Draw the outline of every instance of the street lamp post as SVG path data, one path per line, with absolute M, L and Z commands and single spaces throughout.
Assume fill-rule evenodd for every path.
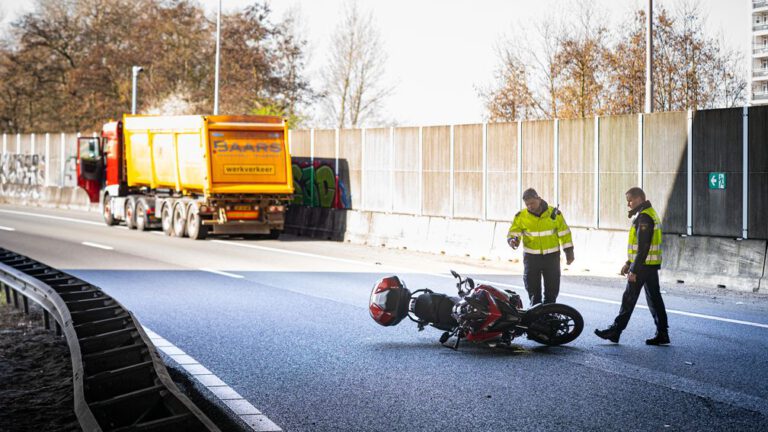
M 136 114 L 137 98 L 137 81 L 139 73 L 143 71 L 143 67 L 139 66 L 132 66 L 132 97 L 131 114 Z
M 214 103 L 213 114 L 218 116 L 219 96 L 219 79 L 220 57 L 220 38 L 221 16 L 221 0 L 219 0 L 218 3 L 217 24 L 216 37 L 216 45 L 215 68 L 215 80 L 214 99 Z
M 648 0 L 648 11 L 646 19 L 646 50 L 645 73 L 646 77 L 645 84 L 645 113 L 653 113 L 653 81 L 652 79 L 653 67 L 652 63 L 653 59 L 653 0 Z

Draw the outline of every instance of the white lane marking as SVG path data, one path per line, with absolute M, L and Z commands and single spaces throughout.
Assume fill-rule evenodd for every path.
M 212 242 L 245 248 L 261 250 L 272 252 L 276 252 L 299 256 L 303 256 L 313 258 L 322 258 L 326 260 L 358 265 L 369 265 L 373 266 L 374 264 L 362 261 L 326 256 L 303 252 L 293 251 L 277 248 L 267 247 L 221 240 L 212 240 Z M 381 269 L 381 266 L 376 266 L 380 269 Z
M 310 253 L 293 251 L 277 248 L 238 243 L 229 241 L 213 240 L 216 243 L 261 250 L 322 259 L 359 265 L 374 266 L 380 271 L 387 269 L 427 275 L 436 277 L 453 279 L 452 275 L 415 271 L 411 269 L 402 268 L 387 266 L 379 266 L 368 262 L 332 257 Z M 768 328 L 768 324 L 739 320 L 676 310 L 671 309 L 667 309 L 667 313 L 674 314 L 717 321 L 763 328 Z M 561 292 L 561 296 L 596 302 L 617 305 L 621 305 L 622 302 Z M 517 285 L 491 281 L 486 281 L 477 279 L 476 282 L 512 288 L 525 291 L 524 287 Z M 646 305 L 638 305 L 635 307 L 647 309 Z
M 646 368 L 633 364 L 589 353 L 569 353 L 563 360 L 601 371 L 648 383 L 678 392 L 683 392 L 701 397 L 706 400 L 712 400 L 762 414 L 763 416 L 768 415 L 768 400 L 762 398 L 721 387 L 717 385 L 699 381 L 694 378 L 688 378 L 669 373 Z
M 263 432 L 282 432 L 282 429 L 237 392 L 209 370 L 200 364 L 193 358 L 161 336 L 146 327 L 142 326 L 145 332 L 155 346 L 183 368 L 206 388 L 254 431 Z
M 212 269 L 205 268 L 201 268 L 198 270 L 202 271 L 212 273 L 219 275 L 240 279 L 244 278 L 244 276 L 236 274 Z
M 102 245 L 97 243 L 87 242 L 82 242 L 83 245 L 100 249 L 107 250 L 114 250 L 114 248 L 110 246 Z
M 371 266 L 376 265 L 370 263 L 361 261 L 331 257 L 309 253 L 292 251 L 276 248 L 237 243 L 229 241 L 213 240 L 212 242 L 248 248 L 308 257 L 317 258 L 340 262 Z M 767 324 L 731 319 L 708 315 L 675 310 L 666 310 L 669 313 L 736 324 L 745 325 L 762 328 L 768 328 Z M 22 215 L 59 220 L 92 225 L 106 226 L 102 223 L 82 220 L 71 218 L 1 209 L 0 213 L 4 213 Z M 566 293 L 561 293 L 563 296 L 596 302 L 609 304 L 620 305 L 620 302 L 609 300 Z M 496 282 L 492 282 L 498 285 L 524 290 L 521 286 Z M 453 278 L 449 275 L 431 273 L 423 273 L 416 271 L 418 273 L 445 278 Z M 401 268 L 395 268 L 399 271 L 402 270 L 413 273 L 413 270 Z M 224 274 L 226 276 L 242 278 L 240 275 Z M 165 235 L 161 232 L 153 231 L 154 234 Z M 376 266 L 380 270 L 388 267 Z M 647 309 L 647 306 L 641 305 L 636 306 Z M 210 272 L 217 273 L 215 270 Z
M 711 320 L 730 323 L 750 326 L 768 329 L 768 324 L 759 323 L 747 321 L 726 318 L 709 315 L 694 313 L 671 309 L 666 309 L 667 313 Z M 561 296 L 591 301 L 616 305 L 621 305 L 622 302 L 580 295 L 561 292 Z M 490 281 L 478 281 L 479 282 L 483 282 L 500 286 L 515 288 L 525 291 L 522 286 Z M 635 308 L 649 309 L 646 305 L 637 304 Z
M 84 224 L 100 226 L 106 226 L 104 223 L 89 221 L 67 217 L 48 215 L 26 212 L 16 211 L 10 210 L 0 209 L 0 213 L 14 214 L 16 215 L 29 216 L 41 218 L 65 221 Z
M 15 231 L 15 229 L 10 227 L 0 226 L 0 230 L 5 231 Z

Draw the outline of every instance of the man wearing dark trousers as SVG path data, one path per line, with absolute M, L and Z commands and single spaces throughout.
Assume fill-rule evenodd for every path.
M 622 298 L 622 302 L 619 313 L 611 326 L 603 330 L 594 330 L 597 336 L 615 343 L 619 342 L 620 335 L 627 325 L 637 302 L 641 289 L 645 288 L 645 293 L 648 307 L 656 326 L 656 335 L 652 338 L 645 340 L 647 345 L 665 345 L 670 343 L 666 310 L 660 290 L 658 273 L 662 262 L 662 235 L 660 219 L 650 203 L 646 198 L 644 191 L 638 187 L 633 187 L 626 192 L 626 197 L 630 218 L 636 215 L 629 232 L 628 247 L 628 260 L 622 268 L 620 273 L 627 276 L 627 284 Z
M 535 190 L 531 188 L 523 192 L 523 198 L 526 208 L 516 214 L 508 233 L 508 243 L 514 250 L 519 246 L 521 237 L 524 251 L 524 284 L 530 300 L 531 306 L 542 302 L 542 276 L 544 281 L 544 303 L 554 303 L 559 292 L 560 278 L 560 246 L 566 254 L 566 262 L 569 266 L 574 260 L 572 237 L 570 230 L 561 212 L 556 208 L 549 207 L 546 201 L 540 198 Z

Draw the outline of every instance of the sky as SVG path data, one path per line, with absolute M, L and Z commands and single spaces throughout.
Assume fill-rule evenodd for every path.
M 357 0 L 362 11 L 370 11 L 380 32 L 388 59 L 385 82 L 395 89 L 383 106 L 382 118 L 398 125 L 439 125 L 477 123 L 483 120 L 485 109 L 477 89 L 486 88 L 493 83 L 494 72 L 499 64 L 498 48 L 504 39 L 548 17 L 558 15 L 568 20 L 568 9 L 577 7 L 574 0 L 383 0 Z M 274 21 L 278 21 L 290 10 L 298 10 L 300 19 L 299 32 L 309 43 L 309 62 L 307 72 L 313 84 L 319 86 L 318 73 L 324 65 L 332 33 L 342 16 L 346 0 L 268 0 Z M 722 40 L 725 45 L 744 52 L 744 72 L 748 74 L 747 53 L 750 41 L 750 20 L 751 0 L 697 0 L 705 19 L 705 29 L 708 35 Z M 647 0 L 592 0 L 593 5 L 608 19 L 610 30 L 615 30 L 633 11 L 647 6 Z M 31 9 L 35 1 L 0 0 L 6 22 Z M 224 12 L 244 7 L 253 0 L 221 0 Z M 663 6 L 673 11 L 683 0 L 654 0 L 654 7 Z M 219 0 L 197 0 L 212 14 L 216 12 Z

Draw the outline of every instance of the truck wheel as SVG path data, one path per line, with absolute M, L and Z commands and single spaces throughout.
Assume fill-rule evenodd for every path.
M 102 208 L 102 212 L 105 223 L 109 226 L 113 226 L 117 224 L 117 222 L 114 218 L 112 212 L 113 198 L 106 194 L 105 194 L 103 199 Z
M 172 212 L 171 211 L 170 204 L 165 204 L 162 209 L 161 216 L 161 222 L 162 228 L 162 232 L 168 236 L 172 236 L 173 234 Z
M 269 239 L 277 240 L 280 236 L 282 232 L 282 231 L 274 229 L 273 228 L 267 236 L 268 240 Z
M 134 197 L 130 197 L 126 200 L 125 209 L 125 219 L 127 228 L 130 230 L 136 229 L 137 225 L 136 216 L 136 201 Z
M 202 225 L 202 221 L 197 209 L 194 205 L 189 208 L 187 215 L 187 233 L 189 237 L 195 240 L 204 240 L 207 236 L 209 227 Z
M 174 206 L 173 215 L 173 231 L 175 236 L 180 238 L 185 237 L 187 233 L 186 224 L 186 216 L 185 207 L 183 203 L 179 202 Z
M 147 213 L 147 209 L 148 207 L 145 200 L 140 198 L 141 199 L 137 200 L 135 212 L 136 228 L 140 231 L 145 231 L 149 228 L 149 223 Z

